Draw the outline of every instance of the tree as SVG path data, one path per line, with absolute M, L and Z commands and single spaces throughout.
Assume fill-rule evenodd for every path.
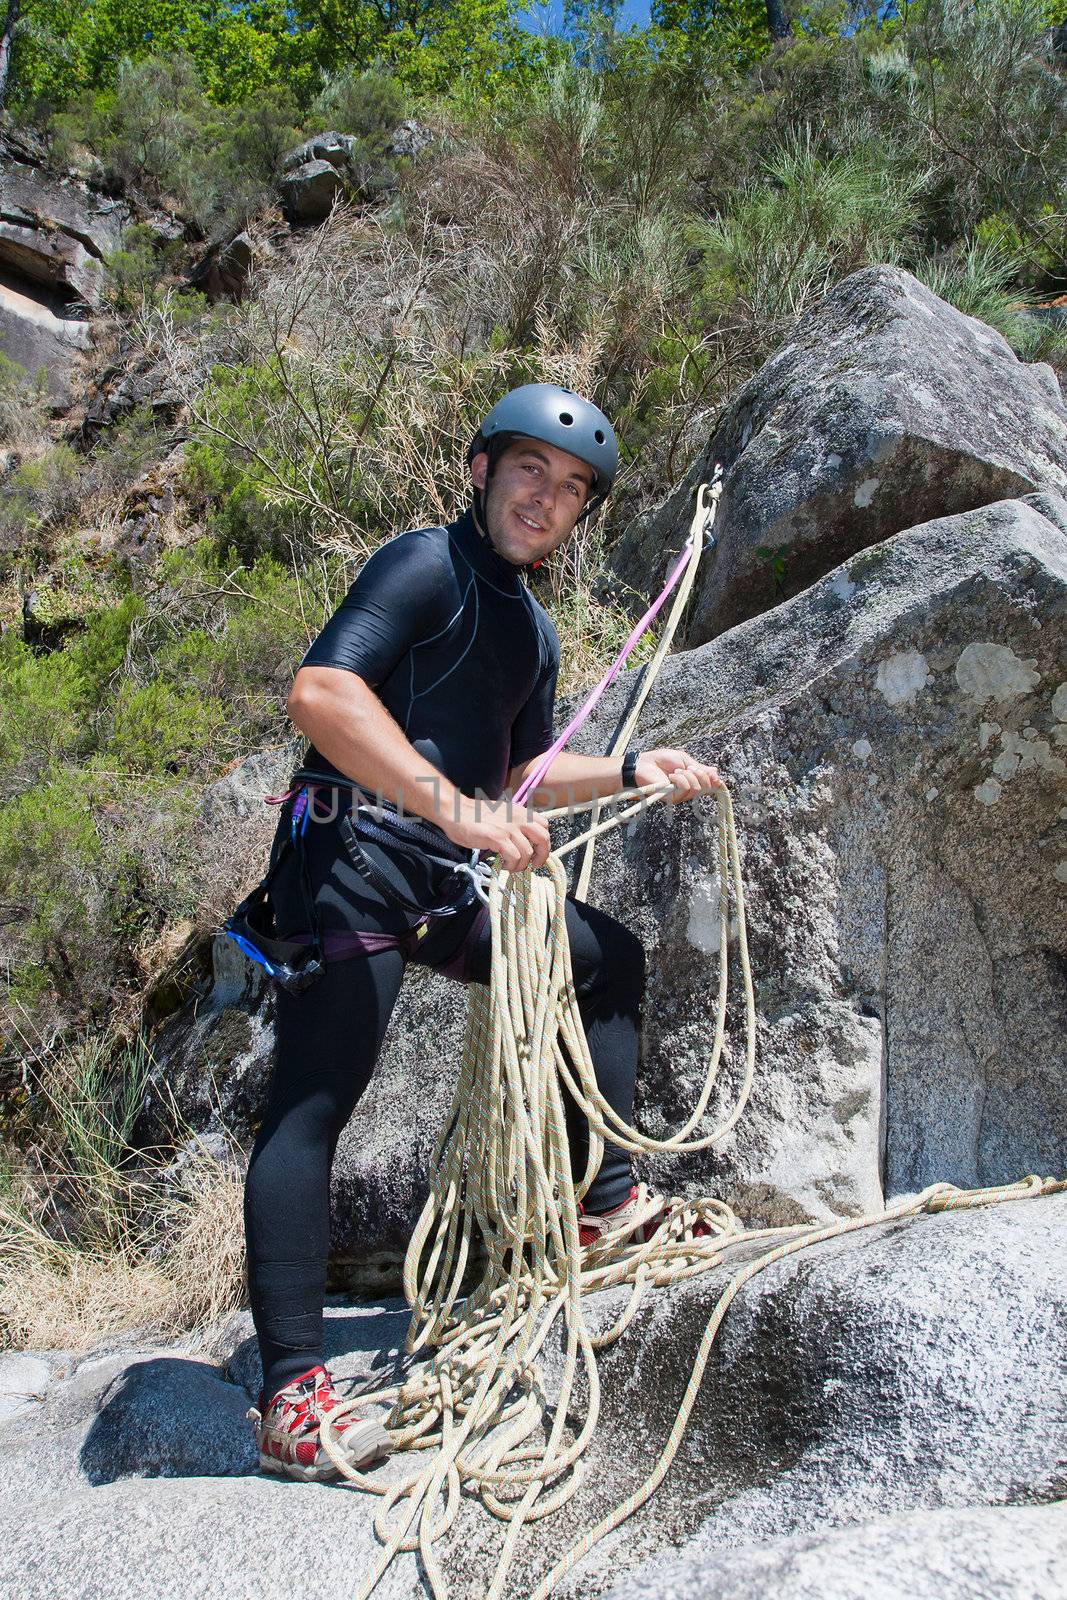
M 518 0 L 296 0 L 294 11 L 302 52 L 318 71 L 326 73 L 383 62 L 407 89 L 419 95 L 445 92 L 464 74 L 480 75 L 488 89 L 493 81 L 509 71 L 523 71 L 533 58 L 537 42 L 516 24 Z
M 119 62 L 178 52 L 190 55 L 208 97 L 218 105 L 241 103 L 272 85 L 287 84 L 305 108 L 320 88 L 323 74 L 381 64 L 416 94 L 446 91 L 464 72 L 479 74 L 490 83 L 502 74 L 525 70 L 538 54 L 538 42 L 515 21 L 520 0 L 198 0 L 7 0 L 9 25 L 4 37 L 12 57 L 10 99 L 25 112 L 43 113 L 66 106 L 78 93 L 114 88 Z
M 10 100 L 25 112 L 41 114 L 65 106 L 81 92 L 114 88 L 119 62 L 180 51 L 189 54 L 210 97 L 218 104 L 238 102 L 299 69 L 301 37 L 293 30 L 291 10 L 286 0 L 156 0 L 15 0 L 22 12 L 12 52 Z M 315 91 L 314 73 L 307 72 L 307 97 Z
M 783 11 L 783 0 L 651 0 L 651 22 L 665 33 L 672 33 L 684 40 L 686 56 L 699 68 L 706 64 L 725 70 L 746 71 L 767 53 L 776 26 L 784 25 L 786 35 L 789 30 Z M 771 22 L 772 8 L 775 14 L 775 23 Z

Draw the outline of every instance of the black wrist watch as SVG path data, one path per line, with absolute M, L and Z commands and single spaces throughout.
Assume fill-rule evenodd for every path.
M 623 789 L 633 789 L 637 787 L 636 774 L 636 768 L 641 752 L 637 750 L 629 750 L 623 760 L 621 772 Z

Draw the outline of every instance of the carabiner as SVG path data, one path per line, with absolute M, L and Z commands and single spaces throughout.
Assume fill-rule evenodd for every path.
M 485 906 L 489 907 L 488 886 L 491 876 L 491 868 L 488 862 L 481 860 L 479 849 L 472 849 L 470 861 L 455 864 L 453 870 L 458 874 L 468 876 L 472 883 L 474 894 Z

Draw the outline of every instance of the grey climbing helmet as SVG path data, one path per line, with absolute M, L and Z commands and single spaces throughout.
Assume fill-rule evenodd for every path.
M 501 398 L 484 418 L 468 450 L 468 466 L 481 451 L 488 451 L 491 471 L 504 448 L 515 437 L 533 438 L 554 446 L 589 464 L 595 475 L 593 493 L 577 519 L 583 520 L 607 498 L 618 470 L 618 446 L 612 425 L 598 406 L 573 391 L 548 383 L 530 383 L 516 388 Z

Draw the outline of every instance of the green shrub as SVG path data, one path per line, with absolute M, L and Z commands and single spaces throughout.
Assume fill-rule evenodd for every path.
M 937 295 L 968 315 L 973 316 L 998 330 L 1024 360 L 1034 361 L 1067 351 L 1067 337 L 1057 326 L 1025 316 L 1024 311 L 1038 300 L 1037 295 L 1017 287 L 1022 273 L 1020 258 L 996 239 L 988 238 L 971 240 L 953 259 L 917 265 L 914 272 Z
M 279 710 L 287 695 L 295 666 L 308 644 L 307 595 L 300 577 L 269 557 L 260 557 L 251 567 L 241 568 L 232 549 L 220 559 L 203 545 L 182 563 L 188 577 L 204 584 L 203 611 L 208 612 L 207 597 L 217 591 L 224 609 L 221 619 L 208 620 L 187 628 L 157 653 L 156 668 L 167 679 L 225 704 L 230 736 L 241 754 L 278 731 Z M 171 578 L 181 581 L 177 562 L 170 563 Z M 344 580 L 340 576 L 335 592 L 339 593 Z
M 926 177 L 922 172 L 895 170 L 876 147 L 859 143 L 848 153 L 823 161 L 815 151 L 807 133 L 795 136 L 765 161 L 768 182 L 747 186 L 734 196 L 727 214 L 693 230 L 706 260 L 705 292 L 709 300 L 730 303 L 750 319 L 766 352 L 781 336 L 783 324 L 815 302 L 836 280 L 865 265 L 898 259 L 906 252 L 917 222 L 917 198 Z
M 86 982 L 86 970 L 96 968 L 99 951 L 111 955 L 111 940 L 101 940 L 101 909 L 105 901 L 101 843 L 93 822 L 91 793 L 80 770 L 53 767 L 46 780 L 9 799 L 0 810 L 0 902 L 21 910 L 20 942 L 25 952 L 31 987 L 36 987 L 34 968 L 47 973 L 58 994 L 81 1008 L 88 1000 L 92 984 Z
M 363 140 L 383 146 L 387 137 L 411 112 L 410 98 L 401 84 L 379 64 L 364 70 L 348 66 L 326 77 L 322 87 L 309 105 L 305 119 L 306 126 L 313 131 L 331 130 L 354 135 Z
M 185 201 L 208 108 L 194 62 L 184 51 L 174 50 L 140 60 L 122 59 L 118 64 L 114 87 L 85 94 L 54 120 L 62 136 L 85 143 L 102 163 L 107 181 L 121 189 L 147 186 L 157 195 L 171 195 L 180 202 Z
M 220 558 L 206 539 L 194 547 L 168 553 L 147 593 L 127 592 L 114 604 L 88 614 L 80 631 L 48 654 L 37 654 L 10 630 L 0 634 L 0 772 L 5 793 L 23 790 L 55 762 L 83 760 L 98 752 L 117 773 L 177 772 L 211 778 L 222 765 L 282 731 L 282 710 L 294 667 L 308 643 L 309 613 L 322 620 L 347 582 L 341 563 L 334 561 L 329 596 L 314 595 L 307 580 L 266 556 L 244 569 L 232 548 Z
M 283 709 L 295 669 L 309 642 L 345 591 L 349 580 L 344 563 L 337 557 L 323 567 L 324 591 L 313 580 L 266 556 L 244 567 L 233 549 L 219 553 L 207 539 L 185 549 L 167 553 L 162 564 L 161 586 L 152 603 L 159 620 L 150 625 L 150 674 L 186 695 L 223 708 L 222 718 L 191 769 L 208 777 L 250 750 L 285 737 L 289 729 Z
M 151 303 L 164 278 L 178 267 L 182 247 L 181 241 L 163 240 L 153 225 L 146 223 L 132 223 L 123 233 L 121 247 L 105 256 L 104 303 L 123 314 L 133 313 L 146 301 Z
M 62 650 L 39 658 L 10 630 L 0 633 L 0 797 L 7 801 L 36 781 L 54 762 L 86 753 L 91 747 L 91 734 L 86 713 L 85 683 L 73 655 Z
M 62 655 L 49 658 L 58 672 L 62 663 L 70 662 L 78 676 L 87 704 L 97 703 L 124 662 L 132 632 L 145 612 L 144 599 L 131 592 L 122 597 L 116 605 L 97 612 L 88 619 L 84 631 L 67 644 Z
M 20 464 L 9 477 L 0 496 L 0 567 L 9 571 L 14 560 L 43 551 L 42 537 L 48 529 L 68 518 L 80 502 L 80 459 L 68 445 L 60 443 L 52 448 Z
M 640 36 L 614 35 L 608 44 L 606 66 L 600 80 L 604 97 L 605 133 L 609 149 L 597 175 L 607 192 L 620 192 L 637 213 L 668 206 L 667 220 L 689 199 L 693 170 L 703 152 L 706 129 L 701 104 L 704 92 L 703 79 L 669 56 L 654 58 Z
M 85 92 L 51 120 L 58 154 L 71 158 L 80 145 L 96 156 L 105 182 L 121 191 L 144 192 L 150 199 L 179 205 L 203 231 L 234 232 L 267 202 L 284 153 L 299 136 L 299 113 L 292 90 L 281 84 L 263 89 L 242 106 L 214 107 L 205 93 L 195 60 L 182 49 L 174 49 L 138 59 L 121 59 L 113 86 Z M 153 246 L 148 225 L 135 225 L 126 232 L 121 249 L 108 258 L 110 299 L 119 311 L 132 310 L 138 297 L 156 284 L 169 254 L 168 246 Z
M 197 786 L 124 777 L 104 760 L 77 767 L 56 765 L 43 773 L 39 782 L 0 805 L 0 904 L 20 912 L 12 933 L 12 969 L 5 998 L 8 1007 L 24 1006 L 31 1015 L 50 1010 L 64 1019 L 103 1022 L 136 994 L 143 977 L 138 957 L 168 923 L 193 915 L 199 900 L 196 818 L 199 802 Z
M 184 459 L 186 487 L 205 504 L 206 522 L 214 549 L 220 556 L 229 548 L 241 564 L 252 564 L 263 554 L 283 559 L 301 532 L 300 508 L 284 501 L 271 503 L 263 498 L 265 485 L 259 471 L 231 458 L 226 445 L 204 437 L 187 445 Z
M 188 491 L 206 501 L 208 527 L 220 552 L 233 545 L 242 561 L 251 563 L 262 553 L 281 555 L 298 527 L 303 506 L 302 478 L 308 435 L 307 421 L 290 399 L 287 375 L 279 358 L 247 365 L 212 369 L 197 407 L 208 426 L 198 428 L 184 450 L 183 478 Z M 314 477 L 321 480 L 321 468 L 312 468 Z
M 789 558 L 792 552 L 790 543 L 786 542 L 775 546 L 760 546 L 756 548 L 755 555 L 766 567 L 772 578 L 776 590 L 782 590 L 787 580 L 789 568 Z
M 218 701 L 188 694 L 162 681 L 157 680 L 136 689 L 124 683 L 115 705 L 112 728 L 103 752 L 124 772 L 175 772 L 213 765 L 214 740 L 225 723 L 225 710 Z
M 124 500 L 132 484 L 163 456 L 170 446 L 171 436 L 168 426 L 162 423 L 149 404 L 137 407 L 111 424 L 97 439 L 90 453 L 83 459 L 82 478 L 85 496 L 101 496 L 108 500 Z
M 1057 293 L 1067 286 L 1067 214 L 1046 201 L 1029 220 L 1030 226 L 1024 234 L 1016 217 L 1002 209 L 982 218 L 975 229 L 974 239 L 980 245 L 1014 259 L 1019 284 L 1038 290 L 1048 286 Z
M 81 631 L 65 641 L 63 648 L 38 655 L 10 630 L 0 635 L 0 793 L 7 795 L 24 790 L 57 762 L 78 760 L 91 754 L 106 735 L 107 719 L 105 712 L 111 681 L 124 663 L 133 629 L 141 622 L 145 608 L 143 599 L 131 592 L 116 605 L 89 615 Z
M 928 193 L 929 253 L 939 253 L 972 236 L 983 216 L 1008 211 L 1025 240 L 1027 255 L 1041 250 L 1043 234 L 1032 220 L 1045 205 L 1061 210 L 1066 136 L 1061 75 L 1050 69 L 1047 40 L 1048 8 L 1044 0 L 985 0 L 982 4 L 960 7 L 951 0 L 926 0 L 894 35 L 893 50 L 905 54 L 910 72 L 897 72 L 888 95 L 877 103 L 893 143 L 915 149 L 921 162 L 933 165 L 935 180 Z M 1061 254 L 1057 270 L 1067 270 Z
M 86 618 L 82 631 L 48 654 L 37 655 L 11 632 L 0 634 L 0 915 L 5 929 L 5 980 L 0 1009 L 23 1008 L 44 1027 L 102 1018 L 120 999 L 133 1006 L 160 930 L 198 914 L 205 895 L 199 816 L 201 790 L 230 762 L 288 733 L 283 704 L 299 657 L 345 585 L 338 563 L 327 594 L 314 595 L 307 580 L 265 557 L 244 570 L 231 549 L 222 561 L 206 540 L 166 555 L 142 592 L 130 591 Z
M 223 182 L 232 182 L 235 174 L 243 174 L 267 188 L 274 183 L 282 169 L 283 158 L 299 140 L 303 121 L 296 98 L 288 84 L 275 84 L 242 104 L 227 108 L 226 114 L 215 116 L 208 131 L 210 142 L 217 145 L 219 174 Z

